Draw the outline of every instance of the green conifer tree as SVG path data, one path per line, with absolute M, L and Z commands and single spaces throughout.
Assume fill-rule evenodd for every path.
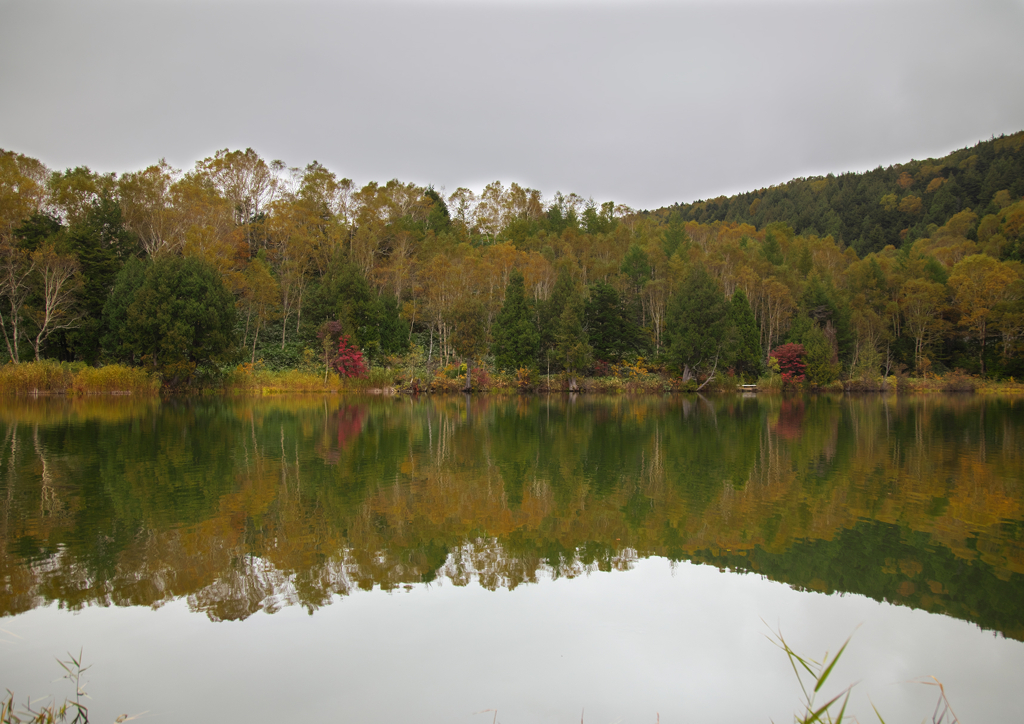
M 558 321 L 556 336 L 555 356 L 559 365 L 570 377 L 570 389 L 576 389 L 576 376 L 586 370 L 592 364 L 593 354 L 583 322 L 584 312 L 583 300 L 578 292 L 570 296 Z
M 603 281 L 598 281 L 590 287 L 590 297 L 586 305 L 585 315 L 586 325 L 589 332 L 589 340 L 596 358 L 606 361 L 619 361 L 625 353 L 637 351 L 640 347 L 640 330 L 621 301 L 618 293 L 615 288 Z
M 578 294 L 577 285 L 571 274 L 569 266 L 563 262 L 560 266 L 554 287 L 548 299 L 539 305 L 538 314 L 542 356 L 552 355 L 553 359 L 559 327 L 559 320 L 573 294 Z
M 497 368 L 506 371 L 514 371 L 523 367 L 535 367 L 540 344 L 540 337 L 537 328 L 532 305 L 525 295 L 525 285 L 522 273 L 513 269 L 506 291 L 504 304 L 495 321 L 492 331 L 492 350 Z
M 832 343 L 821 328 L 813 325 L 803 338 L 803 345 L 806 351 L 806 373 L 808 381 L 814 385 L 824 385 L 837 380 L 841 369 Z
M 681 373 L 685 381 L 702 374 L 712 375 L 717 368 L 731 341 L 728 306 L 717 283 L 701 265 L 695 265 L 689 272 L 680 288 L 670 301 L 667 313 L 666 335 L 668 339 L 668 356 L 671 362 Z
M 92 364 L 99 359 L 101 348 L 101 339 L 105 331 L 103 327 L 103 309 L 111 293 L 117 275 L 125 261 L 139 252 L 138 237 L 124 228 L 121 208 L 117 202 L 109 198 L 101 198 L 92 204 L 83 219 L 65 230 L 67 248 L 77 256 L 84 282 L 80 298 L 82 317 L 79 327 L 67 333 L 68 346 L 74 357 Z
M 757 379 L 764 371 L 764 354 L 760 345 L 760 333 L 746 294 L 742 289 L 738 289 L 733 295 L 729 308 L 729 321 L 733 331 L 734 345 L 732 351 L 731 363 L 737 373 L 746 378 Z

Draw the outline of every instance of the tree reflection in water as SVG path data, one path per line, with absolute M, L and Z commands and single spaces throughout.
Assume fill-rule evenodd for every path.
M 630 567 L 637 558 L 659 556 L 751 571 L 809 590 L 852 592 L 962 618 L 1024 640 L 1024 480 L 1022 404 L 1012 401 L 965 398 L 580 398 L 458 398 L 346 400 L 308 398 L 139 404 L 129 400 L 10 400 L 1 413 L 0 482 L 3 488 L 0 612 L 8 616 L 53 601 L 68 609 L 95 604 L 159 606 L 179 597 L 214 620 L 235 620 L 297 604 L 311 612 L 355 590 L 443 580 L 509 590 L 542 577 L 565 578 Z

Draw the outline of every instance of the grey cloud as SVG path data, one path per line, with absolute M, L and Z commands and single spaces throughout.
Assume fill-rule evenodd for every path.
M 251 146 L 265 156 L 301 166 L 314 159 L 360 182 L 396 178 L 447 187 L 513 180 L 539 188 L 549 196 L 559 189 L 646 207 L 745 190 L 803 175 L 853 170 L 940 153 L 1001 133 L 1024 129 L 1024 8 L 1017 2 L 940 2 L 585 4 L 305 3 L 147 3 L 7 2 L 0 12 L 0 146 L 39 157 L 55 168 L 84 163 L 100 170 L 131 171 L 163 157 L 185 168 L 218 148 Z

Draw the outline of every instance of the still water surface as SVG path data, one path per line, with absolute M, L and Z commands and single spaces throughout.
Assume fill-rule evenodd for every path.
M 367 399 L 305 397 L 264 401 L 4 400 L 0 414 L 0 685 L 24 696 L 58 691 L 56 656 L 84 648 L 93 721 L 110 721 L 123 712 L 164 721 L 276 721 L 285 720 L 463 722 L 522 722 L 789 721 L 797 708 L 799 687 L 784 655 L 765 636 L 778 628 L 801 653 L 817 657 L 854 637 L 835 673 L 836 689 L 857 681 L 852 702 L 862 720 L 872 720 L 872 701 L 889 721 L 921 721 L 932 714 L 937 691 L 911 681 L 934 674 L 943 682 L 962 721 L 1015 721 L 1024 703 L 1024 402 L 975 398 L 489 398 Z

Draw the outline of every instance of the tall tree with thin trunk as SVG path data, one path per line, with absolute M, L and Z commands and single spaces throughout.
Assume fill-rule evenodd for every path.
M 903 327 L 914 341 L 914 363 L 918 372 L 924 371 L 925 352 L 928 348 L 948 324 L 938 313 L 946 295 L 946 289 L 944 285 L 924 279 L 909 279 L 900 289 L 899 302 L 904 322 Z
M 32 260 L 27 252 L 16 245 L 9 238 L 0 240 L 0 297 L 4 306 L 0 310 L 0 329 L 3 333 L 9 359 L 16 363 L 20 362 L 19 351 L 23 311 L 27 299 L 31 292 L 30 278 L 33 270 Z
M 30 256 L 38 285 L 39 303 L 28 310 L 29 317 L 34 324 L 36 330 L 32 342 L 36 361 L 41 360 L 41 346 L 54 332 L 75 328 L 81 320 L 75 303 L 81 284 L 78 262 L 74 255 L 60 253 L 52 242 L 46 242 Z
M 255 355 L 259 334 L 264 323 L 280 317 L 280 287 L 260 257 L 252 260 L 243 274 L 244 284 L 240 304 L 246 315 L 246 338 L 251 328 L 253 335 L 251 357 L 251 363 L 255 363 Z

